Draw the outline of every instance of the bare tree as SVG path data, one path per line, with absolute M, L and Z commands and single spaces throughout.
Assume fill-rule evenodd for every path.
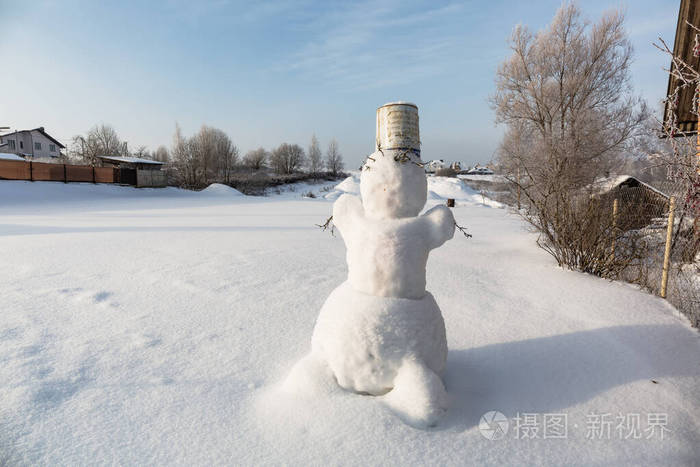
M 172 154 L 182 185 L 192 187 L 203 186 L 215 181 L 229 183 L 238 161 L 239 151 L 226 133 L 219 129 L 203 125 L 197 133 L 189 138 L 184 137 L 178 125 L 176 125 Z
M 174 164 L 177 171 L 177 177 L 180 185 L 186 187 L 195 187 L 197 184 L 197 161 L 191 149 L 189 140 L 183 136 L 180 126 L 176 122 L 175 133 L 173 138 L 172 155 Z
M 150 159 L 153 157 L 152 156 L 150 152 L 145 145 L 142 145 L 138 147 L 137 148 L 131 155 L 138 158 Z
M 170 155 L 168 149 L 164 145 L 160 145 L 153 154 L 154 160 L 161 162 L 166 163 L 170 161 Z
M 123 156 L 128 155 L 126 143 L 120 140 L 115 130 L 111 125 L 105 124 L 100 124 L 91 128 L 85 136 L 80 135 L 76 136 L 72 139 L 70 153 L 72 157 L 90 165 L 96 165 L 99 163 L 98 156 Z
M 498 69 L 496 79 L 496 94 L 490 99 L 499 123 L 506 124 L 507 130 L 499 151 L 499 163 L 508 179 L 518 186 L 529 203 L 525 216 L 541 233 L 539 244 L 556 258 L 559 264 L 601 275 L 619 267 L 605 262 L 610 255 L 588 253 L 605 251 L 595 241 L 609 243 L 606 226 L 596 226 L 596 232 L 587 232 L 583 227 L 596 222 L 595 203 L 581 202 L 586 190 L 597 178 L 609 175 L 620 162 L 621 156 L 639 134 L 648 113 L 643 102 L 631 94 L 629 66 L 632 58 L 632 49 L 623 27 L 624 17 L 618 10 L 605 13 L 598 22 L 591 25 L 581 19 L 580 11 L 574 4 L 564 3 L 549 26 L 535 35 L 522 25 L 516 27 L 509 42 L 512 54 Z
M 189 139 L 189 150 L 192 154 L 193 160 L 196 166 L 195 170 L 198 183 L 206 185 L 216 180 L 225 182 L 229 181 L 234 168 L 238 161 L 238 149 L 232 142 L 226 133 L 219 129 L 203 125 L 198 133 L 197 133 Z
M 309 172 L 314 175 L 321 171 L 323 163 L 322 160 L 322 153 L 319 144 L 318 140 L 315 135 L 313 135 L 311 141 L 308 151 Z
M 230 183 L 232 175 L 239 160 L 239 149 L 231 140 L 228 135 L 221 130 L 213 129 L 214 157 L 217 169 L 217 175 L 219 179 L 225 183 Z
M 336 176 L 341 173 L 344 167 L 344 163 L 342 155 L 339 151 L 337 142 L 334 137 L 330 142 L 327 150 L 325 164 L 328 171 L 334 176 Z
M 263 168 L 268 158 L 268 153 L 264 148 L 260 147 L 260 148 L 250 151 L 245 155 L 243 159 L 244 165 L 251 168 L 255 170 L 259 170 Z
M 299 145 L 284 143 L 273 151 L 270 157 L 270 163 L 275 171 L 280 174 L 291 174 L 298 170 L 302 165 L 304 161 L 304 150 Z

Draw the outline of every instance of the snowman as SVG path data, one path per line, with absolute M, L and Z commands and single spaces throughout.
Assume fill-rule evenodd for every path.
M 313 332 L 311 353 L 294 367 L 285 384 L 287 388 L 294 389 L 316 377 L 356 393 L 378 396 L 403 419 L 414 425 L 425 426 L 434 424 L 446 407 L 446 393 L 440 376 L 445 366 L 447 347 L 444 321 L 436 301 L 426 289 L 426 265 L 429 252 L 453 237 L 455 222 L 450 209 L 440 204 L 419 216 L 426 202 L 427 182 L 420 158 L 418 131 L 418 110 L 414 104 L 399 102 L 384 105 L 377 110 L 377 150 L 365 160 L 360 177 L 361 199 L 352 195 L 342 195 L 333 206 L 333 221 L 342 236 L 347 249 L 348 279 L 332 292 L 321 309 Z

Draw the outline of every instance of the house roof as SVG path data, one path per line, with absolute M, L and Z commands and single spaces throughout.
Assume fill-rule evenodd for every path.
M 45 137 L 56 144 L 61 148 L 64 149 L 65 147 L 63 144 L 54 138 L 45 131 L 44 127 L 39 127 L 34 129 L 26 130 L 19 130 L 1 135 L 2 137 L 11 135 L 17 133 L 19 133 L 37 131 L 44 135 Z
M 138 164 L 146 164 L 159 165 L 163 165 L 163 163 L 158 161 L 147 159 L 133 157 L 111 156 L 96 156 L 99 158 L 104 160 L 120 162 Z
M 600 178 L 596 179 L 592 186 L 595 191 L 600 194 L 606 193 L 620 186 L 634 184 L 638 186 L 640 185 L 667 198 L 670 197 L 656 188 L 632 176 L 626 175 L 618 175 L 620 176 L 605 178 Z

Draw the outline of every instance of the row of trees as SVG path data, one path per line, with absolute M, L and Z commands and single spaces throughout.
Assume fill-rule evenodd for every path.
M 342 156 L 334 139 L 330 142 L 324 159 L 318 141 L 313 135 L 307 154 L 298 144 L 283 143 L 272 151 L 268 151 L 261 147 L 250 151 L 241 158 L 237 147 L 222 130 L 206 126 L 202 126 L 198 133 L 188 138 L 182 135 L 180 128 L 177 124 L 171 153 L 174 166 L 178 169 L 178 175 L 182 184 L 186 186 L 200 186 L 215 182 L 230 183 L 234 173 L 243 168 L 254 171 L 270 169 L 281 175 L 291 174 L 305 170 L 313 176 L 326 172 L 334 176 L 341 174 L 344 167 Z
M 328 173 L 335 177 L 342 173 L 344 162 L 335 139 L 330 141 L 324 157 L 317 137 L 313 135 L 307 152 L 297 144 L 283 143 L 271 151 L 260 148 L 250 151 L 241 157 L 238 148 L 223 130 L 204 125 L 198 132 L 189 137 L 184 136 L 177 123 L 171 149 L 161 145 L 155 151 L 150 151 L 143 145 L 131 151 L 126 141 L 121 140 L 113 127 L 102 123 L 90 129 L 86 134 L 74 137 L 70 145 L 69 156 L 77 161 L 91 165 L 99 165 L 98 156 L 106 155 L 136 157 L 164 162 L 171 162 L 176 171 L 180 183 L 185 186 L 200 186 L 215 182 L 230 183 L 235 172 L 244 169 L 258 171 L 270 169 L 279 174 L 290 174 L 304 170 L 313 175 Z
M 334 176 L 339 175 L 344 168 L 344 162 L 336 140 L 332 139 L 328 146 L 325 157 L 321 151 L 318 139 L 313 135 L 307 153 L 299 145 L 284 143 L 270 152 L 261 147 L 247 153 L 243 161 L 246 166 L 257 170 L 264 167 L 266 163 L 276 172 L 280 174 L 290 174 L 305 168 L 310 174 L 314 175 L 327 172 Z

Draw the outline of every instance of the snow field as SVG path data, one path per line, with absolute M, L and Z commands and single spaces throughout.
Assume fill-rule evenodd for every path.
M 386 399 L 349 393 L 332 384 L 312 385 L 317 391 L 304 397 L 288 393 L 281 384 L 295 363 L 308 353 L 314 323 L 325 299 L 347 276 L 343 241 L 314 226 L 329 217 L 332 204 L 322 198 L 302 200 L 301 193 L 267 197 L 215 196 L 172 189 L 146 190 L 110 186 L 2 181 L 0 185 L 0 297 L 0 464 L 290 464 L 411 464 L 446 465 L 483 464 L 694 464 L 700 456 L 700 337 L 667 302 L 623 284 L 558 269 L 517 217 L 466 198 L 452 212 L 474 237 L 468 240 L 459 235 L 431 253 L 428 263 L 427 288 L 435 296 L 445 320 L 449 351 L 443 375 L 449 406 L 436 428 L 415 429 L 386 408 Z M 647 414 L 666 413 L 669 431 L 664 439 L 618 439 L 614 430 L 610 438 L 587 439 L 586 421 L 590 413 L 641 414 L 644 429 Z M 569 430 L 566 439 L 515 439 L 515 416 L 526 413 L 567 413 Z M 511 429 L 502 440 L 487 440 L 477 427 L 481 416 L 492 409 L 507 416 Z

